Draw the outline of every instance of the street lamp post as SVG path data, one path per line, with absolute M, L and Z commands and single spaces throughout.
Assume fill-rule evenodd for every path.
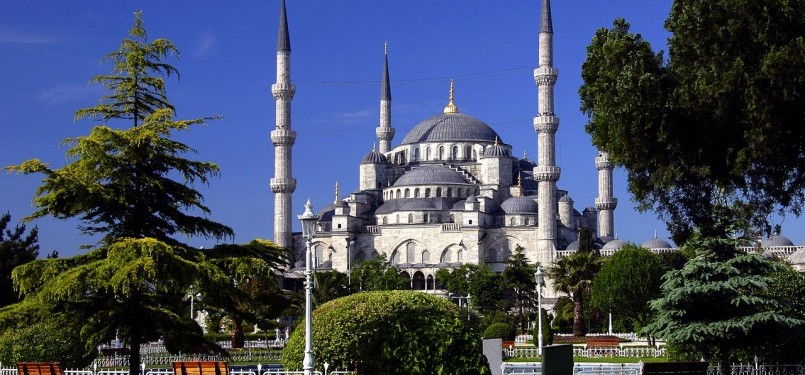
M 351 249 L 355 242 L 354 239 L 347 237 L 346 240 L 346 246 L 347 266 L 348 286 L 352 287 L 351 286 Z
M 302 224 L 302 233 L 305 240 L 306 251 L 305 260 L 305 347 L 303 363 L 303 371 L 305 375 L 313 375 L 314 367 L 314 360 L 312 346 L 312 294 L 313 282 L 312 277 L 313 271 L 311 263 L 312 253 L 312 244 L 315 233 L 315 226 L 319 216 L 312 212 L 312 205 L 309 199 L 305 205 L 305 211 L 298 218 Z
M 544 279 L 544 275 L 542 271 L 541 267 L 537 266 L 537 269 L 534 275 L 537 286 L 538 296 L 538 338 L 537 336 L 538 344 L 538 355 L 542 356 L 543 337 L 542 328 L 542 319 L 541 298 L 541 294 L 542 284 Z
M 196 293 L 196 289 L 192 283 L 189 288 L 189 293 L 191 305 L 190 308 L 190 318 L 195 321 L 194 306 L 194 300 L 202 295 L 199 294 L 201 293 Z

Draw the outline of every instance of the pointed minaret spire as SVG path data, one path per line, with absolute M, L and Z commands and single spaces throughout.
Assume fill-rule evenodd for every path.
M 286 13 L 285 0 L 281 0 L 280 20 L 279 25 L 277 45 L 277 51 L 281 51 L 290 52 L 291 48 Z
M 337 204 L 339 200 L 339 185 L 337 180 L 335 183 L 335 191 L 334 196 L 335 194 L 334 204 Z
M 375 129 L 379 144 L 379 152 L 384 154 L 389 152 L 391 148 L 391 142 L 395 134 L 395 129 L 391 127 L 391 94 L 389 74 L 388 63 L 388 43 L 384 41 L 384 62 L 381 86 L 380 111 L 380 125 Z
M 457 107 L 454 103 L 454 81 L 452 78 L 450 81 L 449 100 L 449 104 L 444 108 L 444 112 L 445 114 L 454 113 L 458 113 L 459 111 Z
M 271 140 L 274 147 L 274 177 L 270 179 L 270 188 L 274 195 L 274 242 L 281 247 L 289 249 L 293 248 L 292 237 L 292 194 L 295 190 L 296 181 L 292 176 L 292 148 L 295 142 L 296 132 L 291 129 L 291 103 L 295 93 L 296 87 L 291 81 L 290 56 L 291 55 L 285 4 L 284 0 L 281 4 L 276 56 L 276 82 L 270 87 L 275 103 L 275 129 L 271 131 Z
M 518 196 L 521 197 L 523 196 L 522 179 L 522 172 L 521 170 L 518 174 Z
M 550 0 L 543 0 L 542 7 L 541 17 L 540 22 L 540 33 L 553 33 Z

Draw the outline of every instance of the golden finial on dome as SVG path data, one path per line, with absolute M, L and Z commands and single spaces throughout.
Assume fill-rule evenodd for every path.
M 444 113 L 458 113 L 459 111 L 457 107 L 454 103 L 454 82 L 451 78 L 450 83 L 449 103 L 444 109 Z
M 387 55 L 388 53 L 388 42 L 386 41 L 384 41 L 384 54 Z
M 377 151 L 376 146 L 376 142 L 373 142 L 373 147 L 372 152 L 376 152 Z

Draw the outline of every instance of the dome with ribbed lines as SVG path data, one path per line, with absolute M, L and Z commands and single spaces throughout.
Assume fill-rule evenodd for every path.
M 428 165 L 413 169 L 407 172 L 394 183 L 394 186 L 401 186 L 422 185 L 426 184 L 430 185 L 443 184 L 468 184 L 467 180 L 458 172 L 440 165 Z
M 501 209 L 507 214 L 536 214 L 538 211 L 538 205 L 533 199 L 526 197 L 512 197 L 504 201 L 501 205 Z
M 424 142 L 467 141 L 494 142 L 499 137 L 497 133 L 484 122 L 474 117 L 460 113 L 443 113 L 422 121 L 411 130 L 402 140 L 401 144 L 412 144 Z

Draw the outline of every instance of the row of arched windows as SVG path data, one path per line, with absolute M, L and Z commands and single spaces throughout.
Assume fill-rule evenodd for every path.
M 450 223 L 454 223 L 454 215 L 450 213 L 448 221 L 444 221 L 442 220 L 448 217 L 443 217 L 441 212 L 433 213 L 428 213 L 426 212 L 421 215 L 422 220 L 417 222 L 417 218 L 413 213 L 409 213 L 401 217 L 401 215 L 397 214 L 392 217 L 388 215 L 383 216 L 379 219 L 382 225 L 394 224 L 408 224 L 431 223 L 441 223 L 445 222 Z M 390 222 L 391 219 L 397 219 L 393 222 Z M 405 217 L 406 221 L 400 221 Z
M 442 197 L 444 192 L 444 197 L 452 197 L 465 198 L 470 196 L 479 194 L 479 189 L 471 187 L 445 187 L 443 190 L 442 187 L 437 187 L 433 188 L 429 187 L 421 188 L 417 187 L 415 188 L 405 188 L 387 189 L 384 193 L 384 199 L 418 198 L 422 197 L 426 198 L 435 197 Z
M 411 242 L 405 245 L 404 252 L 400 249 L 396 250 L 391 255 L 390 260 L 392 264 L 411 263 L 418 263 L 431 264 L 431 255 L 429 250 L 424 250 L 420 252 L 416 251 L 416 242 Z M 456 248 L 449 248 L 443 251 L 439 259 L 439 263 L 463 262 L 463 249 L 459 247 Z

